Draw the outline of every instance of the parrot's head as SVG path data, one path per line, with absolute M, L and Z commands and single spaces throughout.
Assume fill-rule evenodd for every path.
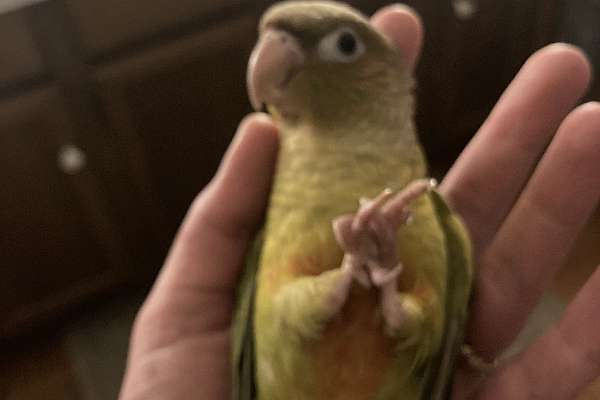
M 295 124 L 307 121 L 335 126 L 352 123 L 354 119 L 385 117 L 393 114 L 397 116 L 399 101 L 411 101 L 412 79 L 401 54 L 386 38 L 372 27 L 366 17 L 349 6 L 327 1 L 290 1 L 277 4 L 269 9 L 261 19 L 259 30 L 259 40 L 250 57 L 247 79 L 249 96 L 254 108 L 260 110 L 266 108 L 285 123 Z

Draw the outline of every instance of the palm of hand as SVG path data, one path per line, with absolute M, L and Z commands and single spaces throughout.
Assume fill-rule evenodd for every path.
M 590 81 L 590 66 L 578 50 L 565 45 L 553 45 L 534 53 L 502 97 L 493 112 L 442 182 L 440 189 L 453 208 L 464 218 L 473 238 L 478 270 L 467 340 L 482 357 L 492 360 L 513 341 L 535 304 L 565 258 L 574 239 L 600 197 L 600 104 L 586 104 L 571 111 Z M 247 248 L 265 209 L 277 151 L 277 131 L 267 117 L 254 114 L 243 121 L 216 177 L 194 202 L 178 234 L 162 272 L 136 320 L 121 399 L 228 399 L 230 390 L 229 333 L 235 287 Z M 596 315 L 600 305 L 600 271 L 596 272 L 570 305 L 561 321 L 528 349 L 484 378 L 464 365 L 457 371 L 454 399 L 570 399 L 600 373 L 600 321 Z M 420 51 L 422 31 L 418 18 L 406 8 L 388 7 L 375 14 L 371 22 L 402 50 L 413 66 Z

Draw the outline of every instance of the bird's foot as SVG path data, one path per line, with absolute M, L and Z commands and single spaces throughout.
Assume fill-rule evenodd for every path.
M 340 216 L 334 220 L 333 225 L 335 236 L 345 254 L 342 268 L 345 272 L 347 277 L 346 298 L 351 282 L 355 280 L 365 288 L 375 287 L 380 289 L 382 313 L 389 329 L 397 330 L 403 321 L 403 309 L 397 288 L 398 277 L 404 268 L 399 260 L 397 245 L 397 234 L 399 227 L 410 222 L 412 215 L 408 207 L 416 198 L 435 187 L 436 183 L 434 180 L 421 179 L 413 182 L 400 192 L 394 195 L 391 190 L 385 189 L 374 199 L 361 199 L 357 213 Z

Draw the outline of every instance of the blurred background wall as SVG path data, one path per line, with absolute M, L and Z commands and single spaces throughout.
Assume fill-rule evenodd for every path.
M 90 399 L 114 398 L 119 386 L 130 323 L 139 304 L 163 260 L 173 236 L 190 202 L 210 179 L 241 118 L 250 111 L 245 91 L 245 67 L 255 39 L 257 19 L 270 2 L 243 0 L 63 0 L 29 1 L 10 0 L 0 4 L 0 303 L 0 398 L 19 399 L 55 398 Z M 476 130 L 528 55 L 549 42 L 566 41 L 582 46 L 596 65 L 600 64 L 600 0 L 413 0 L 406 2 L 421 13 L 426 29 L 425 49 L 418 70 L 418 126 L 435 175 L 441 176 Z M 593 217 L 555 288 L 559 310 L 599 261 L 600 216 Z M 369 14 L 388 2 L 355 0 L 351 2 Z M 587 99 L 600 99 L 598 78 Z

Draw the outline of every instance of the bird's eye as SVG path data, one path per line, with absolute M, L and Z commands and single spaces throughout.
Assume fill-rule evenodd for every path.
M 320 57 L 324 60 L 328 61 L 349 63 L 358 59 L 365 52 L 365 47 L 363 43 L 355 33 L 350 28 L 341 28 L 329 34 L 322 39 L 318 46 L 318 50 Z

